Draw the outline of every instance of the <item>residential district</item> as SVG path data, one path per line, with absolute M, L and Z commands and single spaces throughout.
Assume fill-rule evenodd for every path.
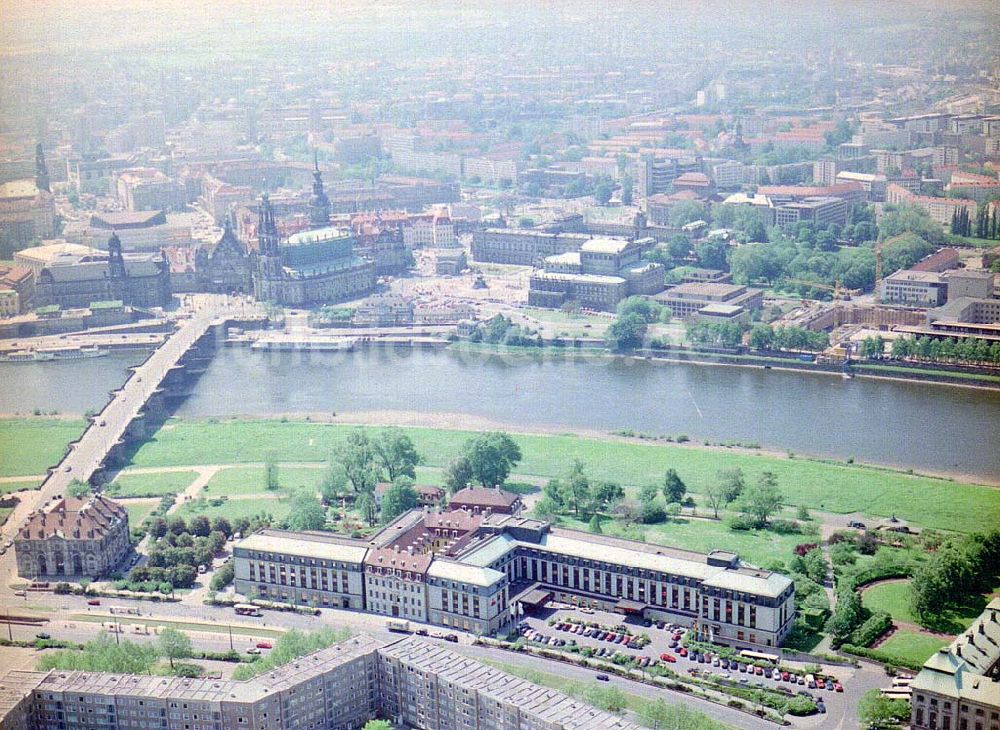
M 42 475 L 19 465 L 29 437 L 0 431 L 0 527 L 0 621 L 5 623 L 0 727 L 21 730 L 88 728 L 423 728 L 913 728 L 917 730 L 1000 730 L 1000 542 L 988 497 L 979 523 L 938 529 L 907 522 L 882 503 L 866 521 L 785 498 L 801 476 L 711 468 L 720 484 L 692 495 L 673 467 L 656 487 L 592 479 L 579 459 L 545 484 L 508 480 L 523 454 L 506 432 L 474 433 L 453 460 L 417 473 L 422 458 L 400 429 L 349 432 L 323 478 L 292 494 L 277 475 L 305 467 L 283 453 L 253 455 L 267 489 L 248 476 L 226 488 L 261 502 L 259 514 L 226 513 L 228 496 L 214 497 L 212 517 L 185 512 L 230 464 L 203 466 L 183 485 L 184 464 L 135 469 L 135 452 L 158 437 L 222 347 L 288 352 L 427 349 L 492 353 L 577 354 L 809 372 L 835 379 L 896 378 L 996 390 L 1000 372 L 1000 89 L 995 7 L 813 10 L 743 5 L 731 14 L 663 6 L 669 31 L 642 10 L 587 3 L 561 12 L 528 2 L 519 14 L 504 6 L 334 11 L 289 7 L 287 22 L 208 10 L 196 18 L 108 9 L 50 17 L 31 5 L 13 13 L 0 95 L 0 367 L 47 368 L 48 362 L 146 352 Z M 676 520 L 730 531 L 744 546 L 675 547 L 636 528 Z M 755 541 L 798 540 L 770 563 Z M 938 471 L 964 476 L 959 452 Z M 276 519 L 265 506 L 294 502 Z M 688 435 L 641 437 L 684 444 Z

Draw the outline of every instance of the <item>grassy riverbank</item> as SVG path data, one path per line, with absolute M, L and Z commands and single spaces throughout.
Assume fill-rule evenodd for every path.
M 874 467 L 738 450 L 644 443 L 616 438 L 517 434 L 524 457 L 516 472 L 541 478 L 563 475 L 574 458 L 582 459 L 592 477 L 617 481 L 629 487 L 660 481 L 666 468 L 675 468 L 693 492 L 700 495 L 721 469 L 741 467 L 751 481 L 764 471 L 775 472 L 788 504 L 840 513 L 859 512 L 874 516 L 896 515 L 921 526 L 970 532 L 982 525 L 1000 521 L 1000 490 Z M 281 462 L 323 462 L 353 426 L 295 421 L 230 419 L 225 421 L 172 419 L 133 454 L 133 464 L 142 467 L 261 462 L 274 453 Z M 406 427 L 429 467 L 445 467 L 473 432 L 458 430 Z
M 525 458 L 516 468 L 517 474 L 545 479 L 564 474 L 575 457 L 583 460 L 592 478 L 614 480 L 630 488 L 661 481 L 666 468 L 675 468 L 695 495 L 702 494 L 721 469 L 740 467 L 751 481 L 766 470 L 775 473 L 787 504 L 838 513 L 857 512 L 876 517 L 893 514 L 920 526 L 970 532 L 986 524 L 1000 523 L 1000 490 L 877 467 L 745 450 L 645 442 L 609 436 L 516 434 Z M 279 462 L 322 462 L 329 458 L 335 447 L 354 425 L 259 419 L 200 420 L 172 419 L 131 455 L 132 466 L 159 467 L 261 463 L 272 456 Z M 39 473 L 41 462 L 55 463 L 68 440 L 77 436 L 83 423 L 41 418 L 0 420 L 0 450 L 7 475 Z M 440 428 L 404 427 L 431 468 L 445 467 L 473 432 Z M 302 472 L 291 481 L 306 483 L 322 475 Z M 216 483 L 221 493 L 237 487 Z M 294 468 L 285 466 L 286 477 L 293 477 Z

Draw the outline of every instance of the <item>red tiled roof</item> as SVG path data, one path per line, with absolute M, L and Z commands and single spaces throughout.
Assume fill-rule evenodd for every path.
M 71 497 L 64 498 L 44 509 L 37 511 L 30 516 L 28 522 L 18 536 L 26 539 L 45 539 L 57 535 L 82 539 L 94 539 L 104 536 L 121 520 L 127 520 L 127 512 L 123 506 L 103 496 L 96 495 L 86 499 Z

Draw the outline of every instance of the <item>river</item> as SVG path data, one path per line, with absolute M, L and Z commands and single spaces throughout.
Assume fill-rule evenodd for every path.
M 928 471 L 962 473 L 1000 483 L 1000 392 L 915 382 L 841 378 L 824 374 L 599 358 L 555 358 L 411 350 L 368 350 L 351 353 L 257 353 L 239 347 L 221 350 L 176 415 L 190 417 L 334 412 L 348 419 L 351 412 L 408 411 L 442 415 L 440 421 L 462 428 L 462 416 L 482 418 L 515 430 L 581 430 L 605 432 L 623 429 L 717 441 L 755 442 L 768 449 L 872 462 Z M 101 406 L 107 392 L 121 381 L 125 368 L 142 357 L 134 353 L 74 362 L 0 365 L 0 413 L 37 409 L 76 412 Z

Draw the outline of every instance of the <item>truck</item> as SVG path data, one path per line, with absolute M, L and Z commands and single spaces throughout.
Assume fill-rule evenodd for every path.
M 386 627 L 388 631 L 392 632 L 407 633 L 411 633 L 411 630 L 409 621 L 398 619 L 388 619 L 386 622 Z

